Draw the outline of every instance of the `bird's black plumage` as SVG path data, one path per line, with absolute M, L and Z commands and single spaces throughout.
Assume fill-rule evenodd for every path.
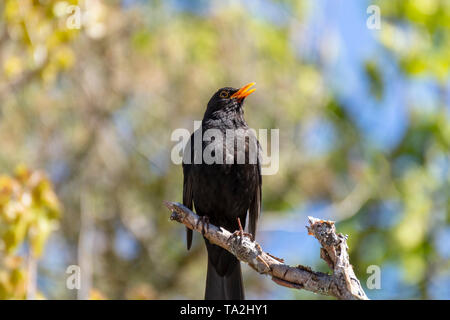
M 259 154 L 259 145 L 254 134 L 249 128 L 244 118 L 243 102 L 247 94 L 243 93 L 238 89 L 226 87 L 218 90 L 209 101 L 200 129 L 203 134 L 209 129 L 215 129 L 223 134 L 224 138 L 201 142 L 201 148 L 195 147 L 194 132 L 185 150 L 183 165 L 184 180 L 183 191 L 183 204 L 191 209 L 194 207 L 198 215 L 207 217 L 210 223 L 224 228 L 232 232 L 239 229 L 237 217 L 245 228 L 247 212 L 249 213 L 249 232 L 255 236 L 257 221 L 260 213 L 261 199 L 261 178 Z M 218 246 L 212 244 L 205 238 L 208 255 L 208 266 L 205 295 L 205 299 L 244 299 L 244 295 L 240 263 L 232 254 Z M 204 159 L 201 163 L 194 162 L 194 156 L 198 157 L 205 149 L 209 145 L 214 143 L 215 151 L 223 150 L 223 164 L 207 164 Z M 231 131 L 235 134 L 234 147 L 230 148 L 233 144 L 227 144 L 225 136 L 229 140 Z M 187 229 L 187 245 L 189 250 L 192 240 L 192 230 Z M 245 152 L 245 163 L 239 163 L 238 152 Z M 256 158 L 251 158 L 252 142 L 255 146 Z M 245 141 L 244 148 L 239 148 L 239 141 Z M 229 163 L 231 157 L 234 163 Z

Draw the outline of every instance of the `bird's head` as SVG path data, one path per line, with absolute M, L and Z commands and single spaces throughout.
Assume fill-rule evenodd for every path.
M 250 83 L 238 89 L 230 87 L 225 87 L 220 89 L 213 95 L 208 103 L 207 109 L 205 115 L 210 115 L 218 111 L 224 111 L 224 112 L 241 109 L 244 101 L 246 97 L 256 90 L 250 88 L 256 84 L 254 83 Z

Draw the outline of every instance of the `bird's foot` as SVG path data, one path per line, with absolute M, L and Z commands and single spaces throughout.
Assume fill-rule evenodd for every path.
M 196 225 L 196 227 L 197 229 L 200 223 L 202 224 L 201 232 L 204 237 L 205 233 L 209 231 L 209 218 L 206 216 L 200 216 L 198 221 Z M 205 227 L 206 225 L 206 229 Z
M 241 230 L 237 230 L 232 233 L 233 234 L 229 237 L 228 241 L 231 241 L 231 239 L 239 237 L 239 242 L 241 245 L 244 237 L 245 236 L 251 238 L 249 239 L 253 239 L 253 238 L 252 234 L 245 232 L 244 232 Z
M 242 243 L 243 237 L 246 236 L 250 238 L 253 242 L 253 235 L 249 233 L 245 232 L 244 231 L 241 223 L 239 218 L 237 218 L 238 223 L 239 227 L 239 230 L 237 230 L 231 235 L 234 237 L 240 236 L 240 243 Z

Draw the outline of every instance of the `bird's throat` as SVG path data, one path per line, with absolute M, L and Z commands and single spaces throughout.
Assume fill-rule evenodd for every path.
M 205 114 L 203 122 L 207 127 L 212 128 L 216 127 L 217 128 L 227 128 L 231 129 L 242 128 L 247 127 L 247 124 L 244 118 L 244 113 L 243 108 L 239 107 L 240 108 L 233 108 L 217 110 L 217 111 L 210 114 Z

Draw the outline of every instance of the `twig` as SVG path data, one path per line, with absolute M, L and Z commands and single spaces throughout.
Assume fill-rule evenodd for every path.
M 291 288 L 301 289 L 346 300 L 364 300 L 368 299 L 353 271 L 347 251 L 346 237 L 341 234 L 337 234 L 333 222 L 309 217 L 308 232 L 318 239 L 324 252 L 321 256 L 333 270 L 332 275 L 314 271 L 310 268 L 301 265 L 294 267 L 284 264 L 282 259 L 274 257 L 263 251 L 260 245 L 251 239 L 249 235 L 238 232 L 232 233 L 220 227 L 209 224 L 203 236 L 211 242 L 229 251 L 241 261 L 246 263 L 260 274 L 270 275 L 275 283 Z M 200 217 L 186 207 L 179 203 L 165 201 L 165 206 L 172 212 L 170 219 L 182 223 L 191 229 L 201 233 L 203 229 L 197 225 Z

